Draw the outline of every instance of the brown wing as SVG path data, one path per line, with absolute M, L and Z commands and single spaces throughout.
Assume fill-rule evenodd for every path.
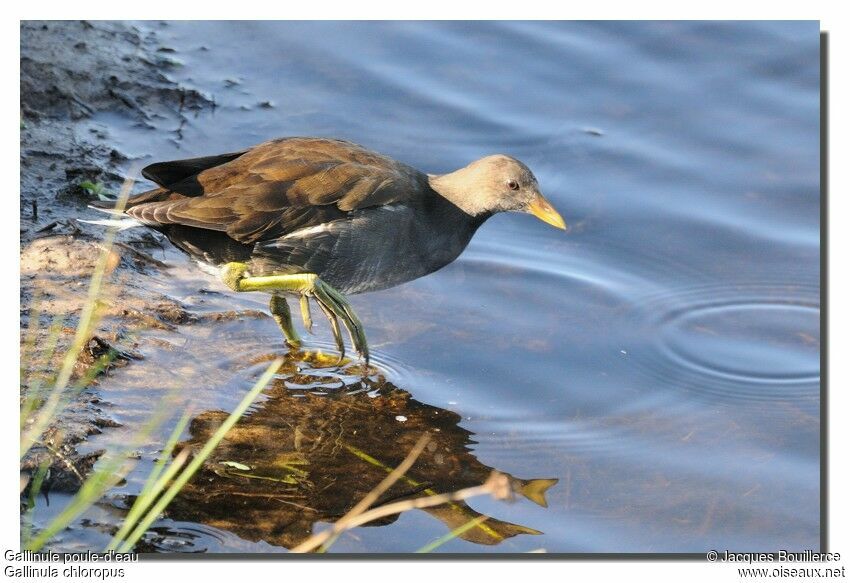
M 158 196 L 158 201 L 132 205 L 126 213 L 150 224 L 178 224 L 224 232 L 238 241 L 251 243 L 280 236 L 293 230 L 345 217 L 350 211 L 410 200 L 420 192 L 426 179 L 423 174 L 405 165 L 346 141 L 315 138 L 289 138 L 264 143 L 253 148 L 230 160 L 186 176 L 167 186 L 167 194 Z M 175 169 L 165 162 L 157 165 L 157 176 L 176 177 L 198 160 L 209 161 L 219 157 L 174 162 Z

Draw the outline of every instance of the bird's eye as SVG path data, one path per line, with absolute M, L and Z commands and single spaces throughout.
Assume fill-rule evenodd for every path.
M 519 185 L 517 181 L 515 180 L 509 180 L 507 183 L 508 188 L 512 190 L 517 190 L 519 189 Z

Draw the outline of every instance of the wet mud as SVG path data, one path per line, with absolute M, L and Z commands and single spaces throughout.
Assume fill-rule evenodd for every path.
M 182 120 L 214 110 L 213 99 L 169 79 L 168 71 L 180 65 L 152 32 L 143 33 L 132 26 L 113 22 L 21 22 L 21 199 L 20 236 L 22 403 L 35 385 L 49 386 L 72 340 L 81 311 L 86 302 L 90 279 L 102 250 L 104 227 L 78 221 L 89 203 L 103 193 L 118 194 L 126 175 L 143 164 L 114 147 L 107 129 L 93 119 L 103 113 L 122 116 L 144 130 L 173 132 L 177 140 Z M 72 383 L 84 378 L 105 353 L 110 353 L 110 368 L 143 358 L 146 341 L 138 332 L 148 329 L 170 329 L 199 320 L 175 299 L 151 287 L 147 277 L 168 268 L 150 254 L 164 245 L 157 234 L 137 230 L 119 235 L 107 264 L 107 283 L 101 301 L 101 320 L 78 356 Z M 22 460 L 22 484 L 46 459 L 50 469 L 45 489 L 75 491 L 101 452 L 78 453 L 78 445 L 88 437 L 118 423 L 97 395 L 96 380 L 69 394 L 72 403 L 57 416 L 41 440 Z M 59 328 L 55 351 L 49 351 L 51 328 Z

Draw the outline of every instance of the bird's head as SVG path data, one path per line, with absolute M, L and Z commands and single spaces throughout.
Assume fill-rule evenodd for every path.
M 537 179 L 525 164 L 507 155 L 491 155 L 475 161 L 464 168 L 451 173 L 431 178 L 431 184 L 438 192 L 450 200 L 465 212 L 473 216 L 488 215 L 506 211 L 528 212 L 541 220 L 560 229 L 566 229 L 566 224 L 561 216 L 540 192 Z

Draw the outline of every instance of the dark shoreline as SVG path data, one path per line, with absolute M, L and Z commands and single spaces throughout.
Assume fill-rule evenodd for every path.
M 58 21 L 54 22 L 21 21 L 21 75 L 21 177 L 20 254 L 22 379 L 42 378 L 46 387 L 70 344 L 87 294 L 88 282 L 98 258 L 104 228 L 77 222 L 96 195 L 80 185 L 86 182 L 102 186 L 104 192 L 117 193 L 133 161 L 111 143 L 108 128 L 100 129 L 91 121 L 103 112 L 124 117 L 139 127 L 153 131 L 167 119 L 181 118 L 214 108 L 214 102 L 197 91 L 169 80 L 168 70 L 179 65 L 158 42 L 155 32 L 144 32 L 131 25 L 117 22 Z M 119 235 L 111 279 L 120 285 L 110 286 L 111 304 L 78 358 L 73 377 L 81 379 L 102 354 L 113 349 L 117 355 L 108 368 L 140 358 L 144 350 L 136 331 L 153 328 L 171 329 L 193 319 L 177 301 L 147 288 L 143 275 L 164 267 L 131 250 L 159 248 L 163 243 L 152 233 L 140 231 Z M 72 397 L 70 405 L 57 415 L 41 440 L 21 461 L 22 485 L 44 460 L 50 458 L 50 471 L 44 489 L 75 492 L 103 451 L 79 454 L 77 446 L 89 436 L 120 424 L 109 414 L 109 404 L 99 400 L 95 381 Z M 30 329 L 35 330 L 34 347 L 42 347 L 57 316 L 64 317 L 56 351 L 49 362 L 42 362 L 38 349 L 24 355 Z M 21 403 L 26 398 L 27 383 L 21 382 Z M 30 323 L 35 313 L 39 321 Z

